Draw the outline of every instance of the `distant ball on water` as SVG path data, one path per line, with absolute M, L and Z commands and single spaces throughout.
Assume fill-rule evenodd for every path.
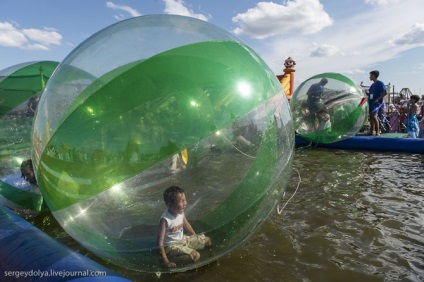
M 301 135 L 304 139 L 314 142 L 321 143 L 331 143 L 354 136 L 362 127 L 367 117 L 368 105 L 364 94 L 360 86 L 347 77 L 337 73 L 324 73 L 313 76 L 302 83 L 294 92 L 290 105 L 292 111 L 296 132 Z
M 0 203 L 10 208 L 17 209 L 29 209 L 37 211 L 41 209 L 43 201 L 39 190 L 35 185 L 31 185 L 21 177 L 21 171 L 20 167 L 23 161 L 31 158 L 31 135 L 34 116 L 39 98 L 46 84 L 59 62 L 51 61 L 35 61 L 14 65 L 0 71 Z
M 230 33 L 205 22 L 186 17 L 166 15 L 153 15 L 134 18 L 110 26 L 93 35 L 74 50 L 59 66 L 42 97 L 34 125 L 33 152 L 39 185 L 48 204 L 57 220 L 67 232 L 89 250 L 109 261 L 121 266 L 142 271 L 182 271 L 203 265 L 223 256 L 251 235 L 276 205 L 287 183 L 293 156 L 294 130 L 287 100 L 275 75 L 255 52 Z M 159 219 L 166 207 L 162 195 L 164 190 L 171 185 L 178 185 L 184 189 L 189 203 L 185 213 L 197 233 L 204 233 L 212 239 L 213 247 L 201 251 L 201 260 L 193 264 L 177 264 L 176 269 L 165 269 L 162 265 L 156 243 Z

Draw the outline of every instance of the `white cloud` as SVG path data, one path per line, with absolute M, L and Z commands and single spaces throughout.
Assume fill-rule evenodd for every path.
M 383 6 L 391 4 L 399 3 L 401 1 L 399 0 L 364 0 L 365 4 L 368 4 L 378 6 Z
M 128 6 L 123 5 L 119 5 L 112 2 L 106 2 L 106 6 L 115 10 L 123 11 L 128 13 L 131 17 L 134 17 L 141 16 L 141 13 L 139 12 L 135 9 Z M 114 16 L 114 18 L 118 20 L 122 20 L 127 18 L 127 16 L 123 14 L 119 14 Z
M 330 57 L 336 54 L 340 54 L 341 52 L 338 47 L 330 45 L 325 44 L 321 44 L 321 45 L 314 49 L 310 54 L 311 57 Z
M 416 49 L 415 54 L 419 54 L 418 48 L 424 50 L 424 31 L 421 9 L 423 5 L 423 0 L 408 0 L 408 6 L 401 1 L 396 4 L 381 6 L 375 9 L 365 5 L 359 7 L 354 1 L 344 4 L 346 11 L 357 9 L 355 13 L 345 13 L 341 16 L 336 17 L 333 25 L 317 33 L 307 35 L 299 33 L 288 33 L 283 36 L 277 36 L 263 40 L 253 40 L 254 48 L 267 63 L 275 74 L 282 74 L 284 67 L 284 59 L 291 55 L 296 62 L 295 86 L 299 84 L 310 77 L 319 73 L 332 72 L 340 73 L 349 76 L 357 82 L 369 83 L 369 71 L 376 68 L 381 71 L 383 80 L 398 85 L 417 85 L 417 75 L 412 79 L 406 75 L 401 77 L 398 70 L 405 66 L 392 67 L 405 56 L 409 50 Z M 334 6 L 339 7 L 336 2 L 332 1 L 324 7 L 330 11 L 334 10 Z M 398 21 L 389 15 L 409 15 Z M 416 66 L 422 65 L 423 57 L 416 57 Z
M 57 45 L 61 45 L 60 44 L 62 37 L 60 34 L 54 31 L 48 30 L 43 30 L 31 28 L 32 29 L 22 29 L 22 33 L 25 35 L 32 41 L 38 42 L 48 46 L 53 44 Z
M 13 47 L 18 47 L 23 45 L 28 41 L 24 34 L 16 29 L 13 25 L 7 22 L 0 22 L 0 46 Z
M 182 0 L 161 0 L 164 2 L 165 6 L 164 12 L 167 14 L 172 14 L 186 16 L 196 18 L 204 21 L 208 21 L 208 19 L 205 15 L 201 14 L 194 13 L 193 11 L 188 9 L 185 5 L 184 1 Z
M 61 45 L 62 35 L 53 29 L 49 28 L 39 29 L 30 28 L 32 29 L 18 29 L 18 27 L 8 22 L 0 22 L 0 46 L 11 47 L 17 47 L 21 49 L 44 50 L 50 50 L 50 45 Z
M 350 75 L 361 74 L 361 75 L 364 74 L 368 74 L 369 72 L 368 70 L 360 69 L 351 69 L 346 71 L 345 72 L 345 73 Z
M 390 41 L 392 43 L 396 45 L 424 45 L 424 23 L 417 23 L 415 24 L 414 24 L 410 31 L 409 31 L 400 37 L 394 40 Z
M 318 0 L 290 0 L 281 5 L 273 2 L 258 2 L 255 8 L 248 9 L 245 13 L 241 13 L 232 18 L 232 21 L 239 26 L 232 31 L 236 34 L 258 39 L 263 39 L 274 35 L 292 33 L 311 34 L 316 33 L 327 27 L 332 25 L 333 21 L 329 15 L 324 11 L 323 7 Z
M 44 45 L 40 44 L 28 44 L 22 49 L 35 50 L 40 50 L 47 51 L 50 49 Z

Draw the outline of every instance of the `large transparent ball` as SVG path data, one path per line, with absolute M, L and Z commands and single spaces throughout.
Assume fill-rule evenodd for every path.
M 43 201 L 41 194 L 36 186 L 29 183 L 22 177 L 21 168 L 22 162 L 31 158 L 31 135 L 34 116 L 39 99 L 46 83 L 59 63 L 52 61 L 38 61 L 34 62 L 28 62 L 14 65 L 0 71 L 0 202 L 9 208 L 18 209 L 29 209 L 37 211 L 41 209 Z
M 291 100 L 290 105 L 293 116 L 296 132 L 307 140 L 318 143 L 331 143 L 354 136 L 362 127 L 367 117 L 368 111 L 368 105 L 364 94 L 361 88 L 353 81 L 347 77 L 337 73 L 324 73 L 313 76 L 302 83 L 295 91 Z
M 134 18 L 110 26 L 93 35 L 74 50 L 59 66 L 42 97 L 34 126 L 33 142 L 35 162 L 40 188 L 55 217 L 65 230 L 85 247 L 101 257 L 120 266 L 143 271 L 182 271 L 208 263 L 227 253 L 249 237 L 274 208 L 286 186 L 291 169 L 294 143 L 294 130 L 287 100 L 275 75 L 255 52 L 231 34 L 208 23 L 187 17 L 166 15 L 154 15 Z M 201 260 L 193 264 L 179 264 L 173 269 L 163 268 L 156 241 L 160 216 L 167 208 L 163 199 L 163 191 L 172 184 L 184 188 L 188 203 L 185 215 L 197 233 L 204 233 L 212 239 L 212 247 L 201 251 Z

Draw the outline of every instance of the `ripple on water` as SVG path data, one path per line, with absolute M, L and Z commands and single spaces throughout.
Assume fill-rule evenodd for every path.
M 315 149 L 298 151 L 294 163 L 295 168 L 301 172 L 302 181 L 298 194 L 287 208 L 290 212 L 284 221 L 279 222 L 282 228 L 287 228 L 293 224 L 293 230 L 299 242 L 300 250 L 295 253 L 298 261 L 303 267 L 298 268 L 311 282 L 317 277 L 314 271 L 325 270 L 328 278 L 339 275 L 349 277 L 347 281 L 355 281 L 354 277 L 390 281 L 404 277 L 413 281 L 420 281 L 423 277 L 423 262 L 424 242 L 423 236 L 424 200 L 424 165 L 422 156 L 418 155 L 375 153 L 363 153 L 344 151 L 328 151 Z M 295 223 L 301 216 L 295 212 L 302 213 L 304 220 L 302 226 Z M 307 173 L 302 173 L 307 167 Z M 326 154 L 322 158 L 319 154 Z
M 253 237 L 228 255 L 209 265 L 195 270 L 177 274 L 163 274 L 161 278 L 166 281 L 346 281 L 424 281 L 424 158 L 420 155 L 361 152 L 315 148 L 296 150 L 293 168 L 300 173 L 301 182 L 297 193 L 280 215 L 275 211 Z M 155 276 L 117 268 L 112 265 L 106 266 L 134 281 L 159 281 Z M 296 189 L 299 180 L 296 171 L 292 177 L 285 197 L 280 201 L 283 205 Z M 54 224 L 56 230 L 48 234 L 62 234 L 58 225 L 52 220 L 46 230 L 51 231 Z

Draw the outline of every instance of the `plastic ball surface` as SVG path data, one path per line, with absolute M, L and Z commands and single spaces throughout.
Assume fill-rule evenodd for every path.
M 41 194 L 36 186 L 29 183 L 21 177 L 21 163 L 31 157 L 31 136 L 33 121 L 38 101 L 46 83 L 59 63 L 52 61 L 36 61 L 14 65 L 0 71 L 0 202 L 9 208 L 18 209 L 28 209 L 40 211 L 43 201 Z
M 331 143 L 354 136 L 362 127 L 367 117 L 368 111 L 368 105 L 364 94 L 361 88 L 353 81 L 347 77 L 337 73 L 322 73 L 314 76 L 306 80 L 295 90 L 290 105 L 292 111 L 296 132 L 307 140 L 318 143 Z
M 33 141 L 33 154 L 39 184 L 48 205 L 61 226 L 82 245 L 104 259 L 117 265 L 146 272 L 183 271 L 209 263 L 226 254 L 250 236 L 276 205 L 285 189 L 291 171 L 294 143 L 294 130 L 287 100 L 276 77 L 259 56 L 250 48 L 230 33 L 205 22 L 188 17 L 165 15 L 152 15 L 134 18 L 109 26 L 90 37 L 67 56 L 59 66 L 42 97 L 34 124 Z M 212 246 L 200 251 L 201 259 L 194 263 L 178 263 L 175 268 L 166 268 L 161 261 L 156 241 L 160 217 L 167 208 L 163 199 L 163 191 L 173 184 L 183 188 L 188 202 L 185 214 L 196 233 L 205 233 L 212 241 Z

